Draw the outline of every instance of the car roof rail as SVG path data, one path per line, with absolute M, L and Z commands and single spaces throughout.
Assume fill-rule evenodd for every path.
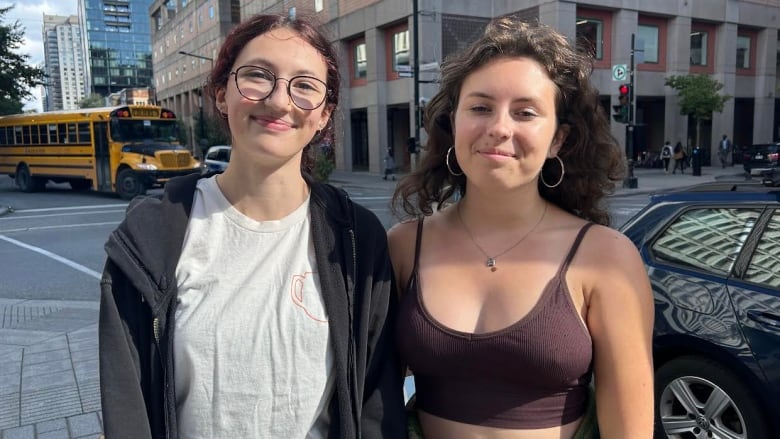
M 747 180 L 743 181 L 719 181 L 702 183 L 690 186 L 682 187 L 666 191 L 666 193 L 683 192 L 770 192 L 780 190 L 780 188 L 773 188 L 764 186 L 761 180 Z

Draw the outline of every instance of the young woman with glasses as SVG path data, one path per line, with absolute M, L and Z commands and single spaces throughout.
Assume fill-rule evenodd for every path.
M 339 101 L 339 76 L 335 54 L 329 42 L 309 21 L 273 15 L 257 15 L 234 28 L 223 43 L 207 87 L 231 135 L 232 158 L 224 173 L 172 179 L 161 197 L 132 201 L 125 220 L 106 243 L 108 258 L 103 276 L 100 321 L 100 360 L 104 429 L 109 438 L 241 437 L 288 438 L 405 438 L 401 377 L 392 339 L 394 297 L 391 291 L 392 276 L 384 228 L 372 213 L 353 202 L 345 192 L 309 178 L 309 150 L 332 129 L 331 119 Z

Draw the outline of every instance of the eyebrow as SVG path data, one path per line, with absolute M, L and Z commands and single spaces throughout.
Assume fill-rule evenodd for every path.
M 464 98 L 483 98 L 493 100 L 498 99 L 490 94 L 483 92 L 478 91 L 474 91 L 467 94 Z M 532 103 L 539 101 L 539 97 L 530 97 L 524 96 L 512 100 L 512 103 L 518 103 L 516 102 L 525 103 L 529 102 Z
M 240 65 L 239 67 L 248 65 L 265 68 L 272 71 L 272 73 L 277 74 L 277 67 L 271 62 L 265 59 L 261 58 L 253 58 Z M 310 70 L 304 69 L 299 69 L 292 72 L 292 76 L 308 76 L 318 78 L 318 75 L 314 72 Z

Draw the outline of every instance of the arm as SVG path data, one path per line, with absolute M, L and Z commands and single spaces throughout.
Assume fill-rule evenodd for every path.
M 400 365 L 395 342 L 395 329 L 397 302 L 393 277 L 393 272 L 388 254 L 384 230 L 380 228 L 381 238 L 376 240 L 375 253 L 375 263 L 370 296 L 370 314 L 368 341 L 368 351 L 364 394 L 361 420 L 362 438 L 406 438 L 406 416 L 403 403 L 403 377 L 398 373 Z
M 588 302 L 587 324 L 594 344 L 594 366 L 598 420 L 602 438 L 651 438 L 653 434 L 654 416 L 654 398 L 652 352 L 652 334 L 654 315 L 654 304 L 646 269 L 633 243 L 617 231 L 603 227 L 593 228 L 594 236 L 589 236 L 591 244 L 588 251 L 589 279 L 583 291 Z
M 99 365 L 102 411 L 105 437 L 110 439 L 121 438 L 151 438 L 150 424 L 141 387 L 139 352 L 133 341 L 144 335 L 135 333 L 122 316 L 120 309 L 129 306 L 139 306 L 141 301 L 136 298 L 137 304 L 127 304 L 130 294 L 122 288 L 130 285 L 129 280 L 123 277 L 112 263 L 107 261 L 101 283 L 101 299 L 99 317 Z

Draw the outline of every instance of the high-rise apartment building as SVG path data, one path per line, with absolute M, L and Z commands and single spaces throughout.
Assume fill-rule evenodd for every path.
M 152 56 L 149 17 L 149 7 L 152 0 L 79 0 L 79 18 L 85 36 L 84 47 L 88 67 L 86 89 L 87 93 L 108 96 L 123 89 L 143 87 L 150 87 L 152 83 Z
M 84 96 L 84 87 L 85 67 L 82 35 L 77 16 L 60 16 L 43 14 L 43 40 L 45 60 L 45 71 L 47 75 L 43 105 L 43 111 L 78 109 L 78 103 Z

